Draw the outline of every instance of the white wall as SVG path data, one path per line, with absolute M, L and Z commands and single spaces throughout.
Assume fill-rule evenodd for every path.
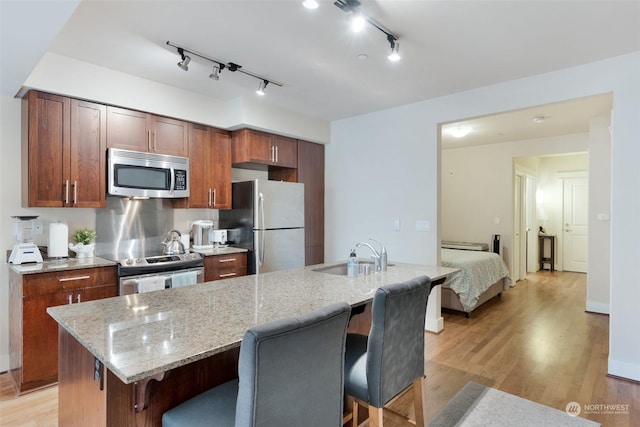
M 640 51 L 632 54 L 545 74 L 503 83 L 339 121 L 332 123 L 332 143 L 326 147 L 326 260 L 344 259 L 353 244 L 371 235 L 378 237 L 388 245 L 390 260 L 415 261 L 427 264 L 438 263 L 439 221 L 439 157 L 438 124 L 468 117 L 475 117 L 587 96 L 612 92 L 614 102 L 612 118 L 613 130 L 611 172 L 612 179 L 610 345 L 608 373 L 640 381 L 640 342 L 634 339 L 636 335 L 637 314 L 640 310 L 640 291 L 635 266 L 640 256 L 640 194 L 637 184 L 640 180 L 640 170 L 637 166 L 640 159 L 640 81 Z M 411 224 L 418 218 L 430 220 L 431 232 L 415 232 Z M 404 229 L 399 232 L 390 231 L 394 216 L 403 219 Z
M 590 123 L 589 180 L 589 240 L 588 257 L 590 261 L 596 259 L 602 262 L 588 266 L 587 289 L 587 310 L 600 313 L 610 313 L 610 243 L 611 235 L 610 228 L 611 222 L 601 215 L 610 216 L 611 210 L 611 137 L 609 130 L 612 118 L 608 115 L 593 118 Z
M 513 193 L 514 158 L 530 156 L 586 151 L 588 147 L 588 134 L 574 134 L 557 137 L 527 140 L 443 150 L 441 156 L 441 224 L 442 240 L 469 241 L 490 243 L 492 234 L 500 234 L 503 250 L 503 258 L 513 272 L 513 230 L 514 224 Z M 499 224 L 495 223 L 498 218 Z

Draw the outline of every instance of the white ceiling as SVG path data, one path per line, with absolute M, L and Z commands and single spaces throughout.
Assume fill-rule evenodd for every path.
M 468 1 L 394 0 L 363 1 L 362 10 L 399 36 L 402 60 L 394 64 L 385 59 L 390 49 L 383 33 L 369 25 L 363 33 L 352 34 L 347 27 L 347 15 L 330 1 L 320 1 L 320 7 L 313 11 L 303 8 L 300 0 L 121 1 L 83 0 L 47 49 L 52 52 L 224 100 L 253 95 L 259 80 L 224 70 L 218 83 L 208 79 L 212 64 L 194 57 L 187 73 L 175 66 L 179 58 L 175 50 L 166 45 L 167 40 L 225 62 L 234 62 L 253 72 L 283 83 L 283 87 L 269 86 L 264 101 L 314 117 L 335 120 L 527 76 L 548 72 L 640 50 L 640 2 L 636 0 L 569 1 L 482 0 Z M 557 121 L 562 115 L 552 111 L 547 114 Z M 33 6 L 29 15 L 37 15 L 41 9 Z M 356 60 L 358 54 L 368 54 L 368 60 Z M 6 50 L 3 42 L 3 63 Z

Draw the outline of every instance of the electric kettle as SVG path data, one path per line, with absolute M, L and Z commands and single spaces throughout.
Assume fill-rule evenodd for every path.
M 163 254 L 167 255 L 171 255 L 184 254 L 185 252 L 184 246 L 181 240 L 181 233 L 176 230 L 172 230 L 168 232 L 166 240 L 162 243 L 164 247 L 163 250 Z
M 210 232 L 213 228 L 213 221 L 209 220 L 197 220 L 192 223 L 192 231 L 191 231 L 193 242 L 192 247 L 197 250 L 208 249 L 212 249 L 213 245 L 210 239 Z

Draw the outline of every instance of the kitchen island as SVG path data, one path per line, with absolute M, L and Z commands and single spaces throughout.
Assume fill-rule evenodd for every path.
M 143 425 L 159 426 L 162 413 L 181 402 L 213 386 L 237 377 L 237 363 L 240 342 L 246 330 L 255 325 L 286 317 L 297 316 L 336 302 L 345 301 L 353 307 L 362 307 L 370 303 L 377 287 L 426 275 L 438 282 L 455 269 L 404 264 L 396 264 L 384 272 L 352 278 L 315 271 L 323 265 L 237 278 L 147 293 L 129 295 L 68 306 L 48 308 L 48 313 L 59 323 L 59 426 L 79 425 L 108 426 Z

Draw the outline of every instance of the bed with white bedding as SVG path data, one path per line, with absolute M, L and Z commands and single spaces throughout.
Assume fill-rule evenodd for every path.
M 500 294 L 511 285 L 508 268 L 500 256 L 492 252 L 441 248 L 441 265 L 460 269 L 455 273 L 448 276 L 442 287 L 442 307 L 463 312 L 468 316 L 471 312 L 485 302 Z

